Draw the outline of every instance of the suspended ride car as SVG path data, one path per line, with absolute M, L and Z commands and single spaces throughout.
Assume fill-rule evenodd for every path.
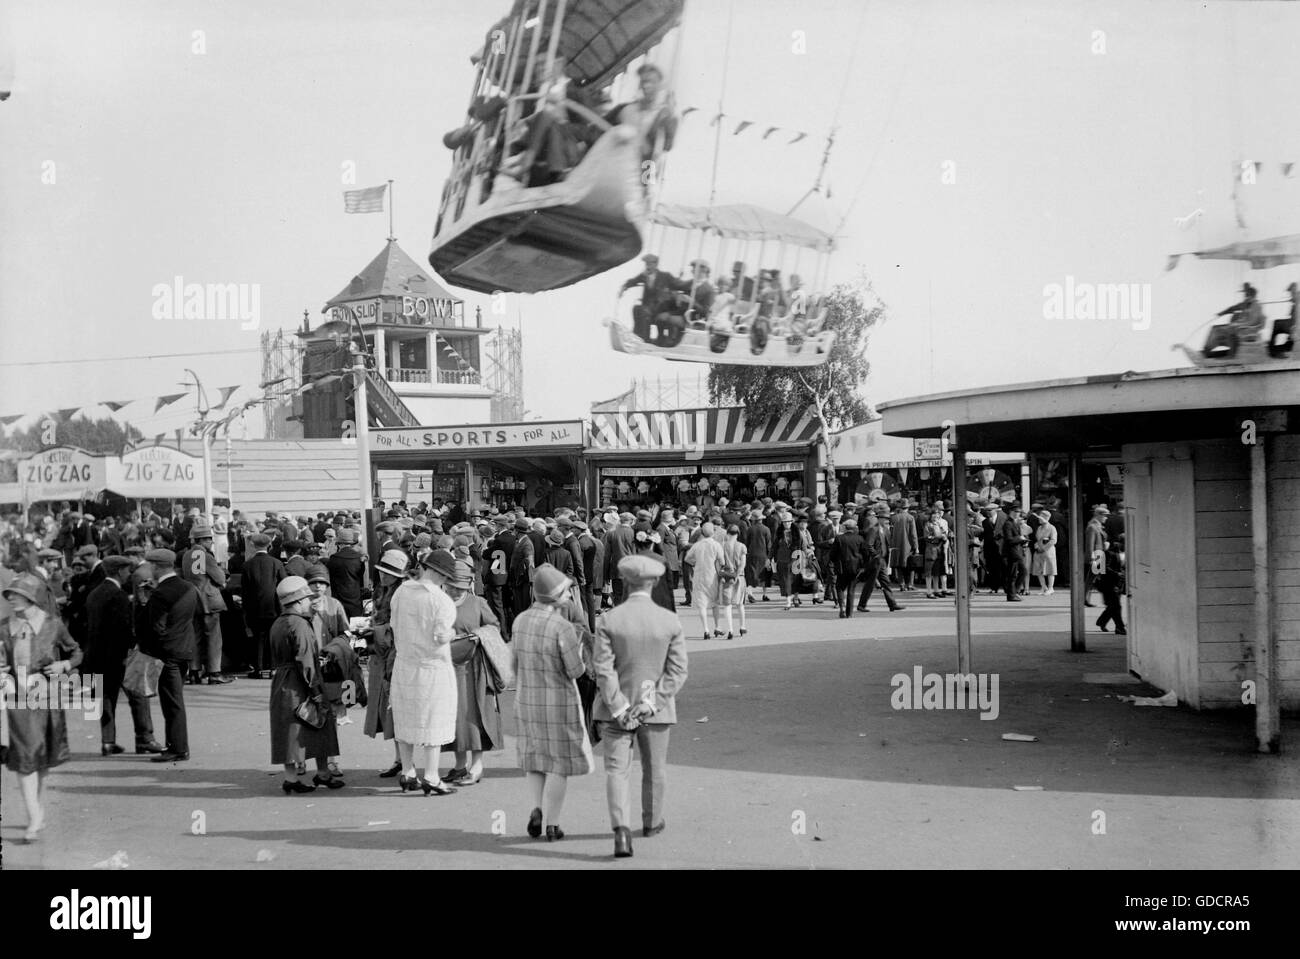
M 1200 367 L 1217 367 L 1281 361 L 1292 357 L 1295 336 L 1297 284 L 1293 283 L 1288 287 L 1290 310 L 1288 315 L 1274 320 L 1270 328 L 1262 306 L 1280 301 L 1258 301 L 1254 296 L 1254 288 L 1248 284 L 1247 297 L 1237 308 L 1228 322 L 1212 326 L 1205 345 L 1199 349 L 1183 343 L 1174 344 L 1172 350 L 1183 352 L 1192 363 Z M 1200 259 L 1234 260 L 1249 263 L 1252 270 L 1261 270 L 1300 263 L 1300 233 L 1260 240 L 1243 241 L 1191 254 Z M 1168 269 L 1173 269 L 1182 253 L 1172 256 Z
M 824 327 L 829 313 L 825 298 L 815 292 L 824 285 L 834 238 L 804 222 L 747 204 L 697 208 L 661 203 L 649 217 L 652 223 L 663 228 L 658 234 L 661 243 L 667 240 L 667 230 L 683 231 L 682 259 L 695 252 L 689 280 L 658 271 L 652 278 L 645 272 L 624 284 L 615 307 L 615 318 L 606 320 L 614 350 L 630 354 L 656 356 L 671 360 L 714 364 L 810 367 L 827 363 L 837 335 Z M 631 320 L 619 319 L 624 291 L 653 282 L 652 303 L 643 291 L 641 305 L 631 307 Z M 712 278 L 712 269 L 702 258 L 708 237 L 717 239 L 713 260 L 722 270 L 734 242 L 736 259 L 728 276 Z M 797 271 L 803 250 L 813 251 L 812 289 L 805 288 Z M 755 276 L 747 275 L 747 256 L 757 244 L 757 264 L 776 263 Z M 788 281 L 781 278 L 791 250 L 795 251 Z M 646 268 L 657 266 L 657 256 L 651 254 Z
M 447 283 L 479 292 L 542 292 L 568 286 L 630 260 L 642 249 L 650 189 L 663 164 L 655 162 L 670 145 L 675 128 L 672 100 L 665 86 L 640 109 L 606 112 L 608 97 L 616 80 L 679 25 L 685 0 L 516 0 L 510 14 L 490 29 L 483 48 L 472 58 L 478 67 L 466 124 L 443 139 L 453 151 L 453 168 L 444 188 L 428 262 Z M 672 80 L 663 64 L 655 64 L 662 80 Z

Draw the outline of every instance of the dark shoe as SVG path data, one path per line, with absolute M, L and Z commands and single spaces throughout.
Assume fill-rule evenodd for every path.
M 124 753 L 125 749 L 119 745 L 115 744 L 103 744 L 101 747 L 101 756 L 118 755 Z
M 377 774 L 381 778 L 392 778 L 398 776 L 402 770 L 402 766 L 399 760 L 389 768 Z
M 184 753 L 176 753 L 166 750 L 150 759 L 154 763 L 170 763 L 188 761 L 190 757 L 188 752 Z
M 901 605 L 896 605 L 890 608 L 890 612 L 900 611 L 905 609 L 908 607 Z
M 472 775 L 466 770 L 463 775 L 453 780 L 451 784 L 457 787 L 471 786 L 480 782 L 482 777 L 482 771 L 476 776 Z
M 557 841 L 563 839 L 565 834 L 558 826 L 552 825 L 548 825 L 545 831 L 548 842 Z
M 1089 601 L 1085 600 L 1083 604 L 1086 607 L 1095 607 L 1097 605 Z
M 739 633 L 740 636 L 743 637 L 746 635 L 748 631 L 746 627 L 741 627 Z
M 441 782 L 446 783 L 452 783 L 459 779 L 468 775 L 468 770 L 464 768 L 454 768 L 446 775 L 441 777 Z
M 543 814 L 541 808 L 535 808 L 531 811 L 527 827 L 527 831 L 528 835 L 534 838 L 539 838 L 542 834 Z
M 1108 631 L 1107 626 L 1098 621 L 1097 625 L 1100 631 L 1104 633 Z
M 252 679 L 261 679 L 261 674 L 259 670 L 253 669 L 247 673 L 245 678 Z
M 643 837 L 653 837 L 663 832 L 666 826 L 666 822 L 661 820 L 658 825 L 650 828 L 643 828 L 642 833 Z
M 849 615 L 841 609 L 839 612 L 839 618 L 845 618 Z
M 734 639 L 734 635 L 730 632 L 729 631 L 726 635 L 725 639 L 729 641 L 730 641 Z
M 333 776 L 323 777 L 317 773 L 313 778 L 313 784 L 320 786 L 324 786 L 328 789 L 338 789 L 342 788 L 346 785 L 342 778 Z
M 284 780 L 281 787 L 283 792 L 287 795 L 309 793 L 314 792 L 316 787 L 313 785 L 308 785 L 298 780 Z
M 627 858 L 633 856 L 632 841 L 631 831 L 626 827 L 617 827 L 614 831 L 615 840 L 614 843 L 614 856 L 617 858 Z
M 859 613 L 868 613 L 869 609 L 865 606 L 858 606 L 855 610 Z
M 1114 631 L 1114 635 L 1119 636 L 1127 636 L 1127 630 L 1123 628 L 1116 628 Z
M 1018 595 L 1007 595 L 1007 601 L 1012 602 L 1023 602 L 1023 598 Z
M 144 744 L 136 744 L 135 751 L 136 755 L 145 754 L 160 754 L 166 751 L 163 745 L 155 741 Z
M 719 630 L 715 629 L 712 633 L 712 638 L 718 638 L 722 637 L 723 633 Z
M 206 681 L 208 685 L 220 685 L 232 683 L 234 679 L 216 674 L 208 676 Z
M 403 792 L 416 790 L 420 785 L 420 780 L 418 776 L 409 778 L 404 775 L 398 775 L 398 783 L 401 790 Z
M 454 794 L 457 790 L 451 787 L 443 785 L 440 781 L 431 782 L 426 779 L 417 777 L 419 785 L 425 796 L 432 794 L 443 796 Z

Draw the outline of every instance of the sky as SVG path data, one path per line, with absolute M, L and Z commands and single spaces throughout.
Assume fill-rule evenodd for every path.
M 1300 90 L 1300 6 L 1277 3 L 1114 2 L 761 0 L 689 0 L 673 82 L 679 106 L 700 108 L 685 119 L 667 169 L 663 199 L 678 203 L 751 202 L 785 214 L 815 183 L 827 131 L 837 131 L 826 174 L 830 194 L 807 197 L 798 215 L 838 236 L 832 281 L 867 274 L 888 311 L 867 349 L 874 370 L 862 389 L 869 402 L 1003 383 L 1186 365 L 1170 345 L 1204 338 L 1199 330 L 1251 278 L 1266 300 L 1278 300 L 1300 267 L 1252 273 L 1238 264 L 1187 259 L 1166 273 L 1167 255 L 1300 230 L 1300 163 L 1285 177 L 1280 164 L 1300 161 L 1294 90 Z M 260 381 L 260 332 L 322 321 L 321 307 L 383 248 L 388 216 L 344 214 L 341 191 L 394 180 L 394 228 L 400 246 L 424 264 L 449 162 L 441 136 L 462 123 L 474 75 L 468 57 L 509 4 L 423 0 L 193 3 L 41 0 L 15 3 L 0 20 L 0 80 L 13 75 L 0 115 L 0 415 L 178 393 L 190 367 L 208 388 Z M 525 408 L 547 420 L 579 417 L 641 376 L 695 375 L 694 367 L 612 353 L 602 324 L 635 262 L 562 291 L 507 298 L 505 323 L 523 328 Z M 155 316 L 155 286 L 184 282 L 258 285 L 262 325 Z M 1069 283 L 1149 286 L 1149 317 L 1051 317 L 1044 290 Z M 187 413 L 146 414 L 138 425 L 147 436 L 182 425 Z M 716 158 L 709 121 L 720 100 L 729 119 Z M 1233 182 L 1243 160 L 1262 163 L 1255 183 Z M 810 134 L 793 146 L 785 133 L 760 139 L 768 125 Z M 488 298 L 463 293 L 471 312 Z

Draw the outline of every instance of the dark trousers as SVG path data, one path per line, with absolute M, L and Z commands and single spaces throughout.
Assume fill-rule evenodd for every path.
M 502 625 L 503 637 L 506 631 L 506 618 L 502 598 L 502 586 L 484 583 L 484 598 L 492 612 Z
M 884 596 L 889 610 L 897 609 L 898 604 L 884 575 L 884 564 L 882 560 L 868 562 L 863 578 L 865 583 L 861 599 L 857 607 L 859 611 L 865 611 L 874 589 L 878 587 Z
M 624 581 L 620 578 L 614 577 L 611 582 L 612 590 L 612 603 L 616 606 L 622 603 L 626 597 L 626 589 Z
M 151 743 L 155 739 L 149 699 L 121 690 L 125 671 L 124 666 L 118 666 L 105 673 L 103 678 L 102 695 L 102 710 L 100 719 L 102 743 L 106 745 L 116 744 L 117 733 L 115 716 L 119 693 L 125 692 L 129 705 L 134 728 L 135 742 L 137 747 Z
M 645 306 L 641 305 L 637 305 L 632 308 L 633 320 L 633 330 L 635 335 L 648 342 L 650 341 L 650 327 L 652 316 L 651 311 Z
M 594 636 L 596 629 L 596 612 L 601 608 L 602 600 L 602 588 L 595 588 L 585 587 L 586 610 L 589 627 Z
M 843 600 L 843 611 L 846 616 L 851 616 L 854 606 L 854 591 L 862 572 L 858 570 L 853 570 L 841 574 L 839 582 L 839 591 Z
M 185 661 L 164 660 L 158 686 L 158 692 L 163 714 L 166 733 L 166 747 L 169 752 L 184 755 L 189 754 L 187 723 L 183 691 L 185 674 L 189 663 Z
M 273 621 L 249 620 L 248 629 L 251 634 L 247 640 L 246 655 L 248 668 L 260 670 L 268 668 L 269 661 L 269 632 Z
M 686 606 L 691 606 L 692 568 L 690 564 L 683 562 L 681 570 L 683 586 L 685 594 L 685 598 L 684 602 Z
M 222 636 L 221 613 L 215 612 L 204 615 L 202 631 L 197 637 L 195 653 L 190 665 L 191 671 L 217 675 L 222 672 Z
M 1023 562 L 1018 552 L 1011 554 L 1004 554 L 1002 558 L 1003 562 L 1002 575 L 1004 592 L 1008 598 L 1019 594 L 1025 569 Z
M 817 551 L 816 556 L 819 569 L 822 571 L 825 591 L 824 597 L 827 601 L 838 605 L 837 578 L 832 568 L 830 551 Z
M 985 570 L 984 586 L 993 590 L 998 590 L 1002 588 L 1002 574 L 1003 564 L 1001 556 L 997 551 L 996 545 L 985 546 L 983 551 Z
M 1126 628 L 1124 623 L 1118 585 L 1112 582 L 1109 577 L 1098 577 L 1097 584 L 1103 598 L 1105 606 L 1104 610 L 1097 622 L 1099 627 L 1103 627 L 1113 621 L 1117 632 L 1126 632 Z

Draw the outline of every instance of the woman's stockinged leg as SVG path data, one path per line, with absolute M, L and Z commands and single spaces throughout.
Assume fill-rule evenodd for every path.
M 558 818 L 562 810 L 567 788 L 567 777 L 559 774 L 549 773 L 545 777 L 545 784 L 543 798 L 544 821 L 549 825 L 558 825 Z

